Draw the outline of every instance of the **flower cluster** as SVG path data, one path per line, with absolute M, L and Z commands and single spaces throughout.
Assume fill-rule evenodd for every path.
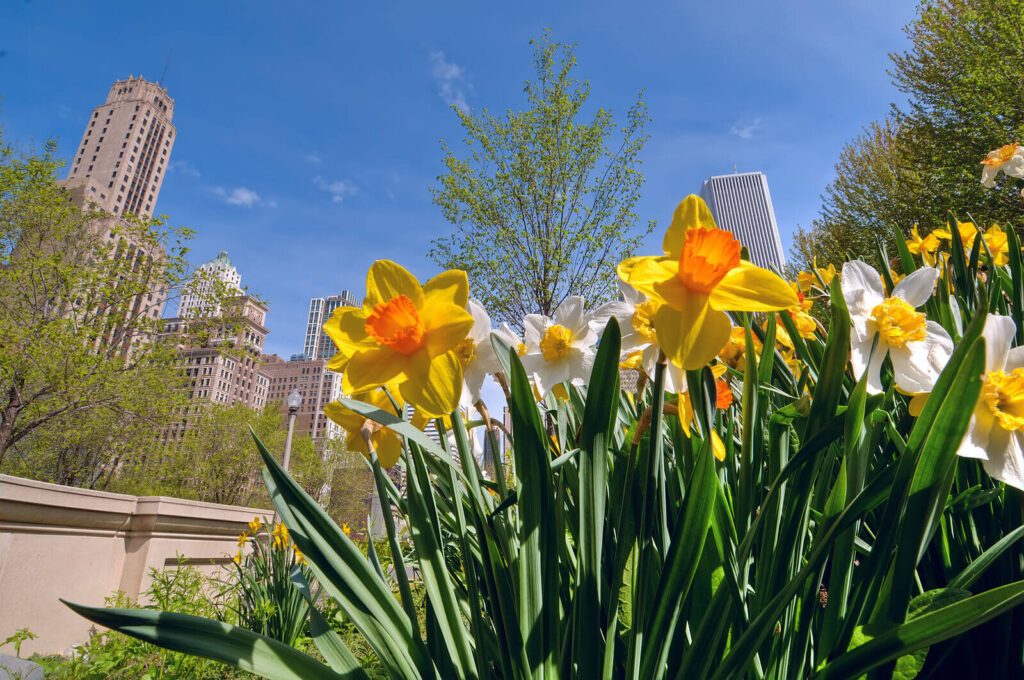
M 269 544 L 276 551 L 286 552 L 291 548 L 296 564 L 307 564 L 306 558 L 291 540 L 286 526 L 279 522 L 272 527 L 259 517 L 255 517 L 248 524 L 249 530 L 241 533 L 237 539 L 237 551 L 233 559 L 236 564 L 241 565 L 244 558 L 244 551 L 250 540 L 255 540 L 262 533 L 265 538 L 268 534 L 264 530 L 269 528 Z
M 807 314 L 811 304 L 798 289 L 777 275 L 742 259 L 740 242 L 729 232 L 718 228 L 704 201 L 692 195 L 679 204 L 663 240 L 663 255 L 633 257 L 618 265 L 621 299 L 588 313 L 584 298 L 570 295 L 550 315 L 528 314 L 523 320 L 524 335 L 521 339 L 506 324 L 494 331 L 484 306 L 468 298 L 468 282 L 464 271 L 446 271 L 422 285 L 411 273 L 391 261 L 375 261 L 367 276 L 367 294 L 361 308 L 339 308 L 324 326 L 338 349 L 328 368 L 343 373 L 343 390 L 363 402 L 401 416 L 406 403 L 423 419 L 442 417 L 460 407 L 477 405 L 486 376 L 501 371 L 489 338 L 493 332 L 518 353 L 539 399 L 551 392 L 562 393 L 566 385 L 583 385 L 589 377 L 599 336 L 610 318 L 616 318 L 622 330 L 622 363 L 653 377 L 658 361 L 666 361 L 665 389 L 680 394 L 687 388 L 684 371 L 698 369 L 713 362 L 734 338 L 731 312 L 788 312 L 802 337 L 814 336 L 818 324 Z M 383 467 L 393 466 L 400 457 L 401 441 L 397 435 L 339 403 L 331 403 L 325 413 L 347 431 L 346 445 L 370 457 L 373 452 Z M 834 269 L 822 273 L 823 278 L 834 276 Z M 732 399 L 719 398 L 726 408 Z M 793 344 L 783 330 L 784 343 Z

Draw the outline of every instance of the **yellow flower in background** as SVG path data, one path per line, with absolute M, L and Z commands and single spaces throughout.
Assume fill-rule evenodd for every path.
M 307 565 L 308 563 L 306 559 L 297 546 L 294 546 L 293 550 L 297 564 Z
M 813 286 L 818 283 L 818 279 L 813 273 L 805 271 L 800 271 L 797 276 L 797 280 L 796 285 L 801 292 L 805 293 L 810 292 Z
M 282 523 L 278 523 L 274 528 L 272 532 L 273 540 L 273 548 L 280 550 L 285 550 L 289 544 L 289 535 L 287 527 Z
M 677 208 L 663 242 L 664 256 L 640 256 L 627 259 L 617 267 L 622 280 L 657 301 L 660 305 L 652 320 L 661 347 L 672 362 L 686 370 L 697 369 L 708 363 L 728 342 L 733 325 L 724 311 L 775 311 L 798 305 L 799 301 L 793 290 L 780 276 L 740 259 L 741 245 L 731 233 L 717 228 L 711 213 L 702 199 L 691 194 Z
M 818 275 L 821 279 L 824 286 L 828 288 L 833 280 L 837 275 L 837 270 L 833 264 L 829 264 L 827 268 L 817 267 L 815 259 L 815 269 Z
M 342 524 L 342 529 L 343 533 L 347 536 L 351 536 L 351 530 L 348 523 L 346 522 Z
M 254 517 L 253 520 L 248 523 L 250 530 L 253 535 L 256 535 L 264 525 L 262 519 L 258 517 Z
M 983 238 L 988 249 L 992 257 L 992 264 L 999 266 L 1005 266 L 1008 262 L 1008 257 L 1009 247 L 1007 234 L 997 225 L 992 225 L 983 233 Z
M 976 226 L 971 222 L 961 222 L 957 221 L 957 234 L 959 241 L 963 244 L 965 249 L 970 249 L 978 233 Z M 942 240 L 952 241 L 952 233 L 947 229 L 936 229 L 933 234 Z
M 390 383 L 398 383 L 403 399 L 431 416 L 442 416 L 457 408 L 463 382 L 462 365 L 455 351 L 473 326 L 473 318 L 466 309 L 468 302 L 468 282 L 465 272 L 452 270 L 441 273 L 422 286 L 416 278 L 401 266 L 391 261 L 379 260 L 371 266 L 367 276 L 367 294 L 362 308 L 340 307 L 324 325 L 324 329 L 334 342 L 339 352 L 330 361 L 328 367 L 335 371 L 343 371 L 343 391 L 347 394 L 369 390 Z
M 241 564 L 243 557 L 242 552 L 240 551 L 239 550 L 233 558 L 233 561 L 237 564 Z
M 925 264 L 929 266 L 933 266 L 935 262 L 934 253 L 937 251 L 941 244 L 939 237 L 935 231 L 931 232 L 923 238 L 919 235 L 917 222 L 912 226 L 912 234 L 911 239 L 906 241 L 907 246 L 909 251 L 913 254 L 921 255 Z
M 370 430 L 370 442 L 376 452 L 380 465 L 385 468 L 390 468 L 398 461 L 402 447 L 401 437 L 393 431 L 370 420 L 337 402 L 331 402 L 324 407 L 325 415 L 345 430 L 345 445 L 348 450 L 361 452 L 369 461 L 370 450 L 362 434 L 364 426 Z M 394 405 L 381 388 L 353 395 L 353 398 L 395 415 L 402 415 L 395 411 Z M 402 407 L 400 398 L 393 384 L 387 387 Z
M 745 335 L 745 329 L 742 327 L 735 327 L 730 331 L 730 336 L 726 344 L 718 354 L 718 358 L 723 364 L 741 372 L 744 370 L 745 363 L 745 350 L 746 346 Z M 752 335 L 755 352 L 759 357 L 764 346 L 756 335 Z
M 248 541 L 249 537 L 246 532 L 243 531 L 238 537 L 237 542 L 237 548 L 244 548 Z

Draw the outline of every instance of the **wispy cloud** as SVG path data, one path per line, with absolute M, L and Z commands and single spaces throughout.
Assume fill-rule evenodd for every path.
M 762 118 L 758 117 L 752 120 L 748 119 L 735 122 L 730 129 L 730 134 L 734 135 L 743 140 L 748 140 L 752 139 L 761 126 Z
M 355 196 L 358 192 L 357 187 L 352 183 L 346 180 L 339 180 L 329 181 L 320 176 L 315 176 L 313 181 L 317 188 L 330 194 L 333 202 L 338 203 L 342 203 L 346 197 Z
M 177 160 L 169 163 L 168 167 L 169 171 L 179 173 L 195 178 L 201 177 L 201 174 L 199 170 L 186 161 L 182 160 Z
M 229 205 L 238 206 L 249 208 L 257 206 L 270 207 L 276 207 L 276 202 L 262 198 L 257 192 L 245 187 L 238 187 L 231 189 L 226 189 L 223 187 L 217 186 L 211 188 L 211 192 L 220 198 Z
M 442 51 L 430 52 L 429 57 L 432 75 L 438 86 L 438 94 L 446 104 L 450 106 L 454 105 L 462 111 L 467 112 L 469 108 L 466 101 L 466 93 L 471 87 L 468 82 L 464 68 L 453 62 L 447 61 Z
M 309 163 L 314 164 L 321 164 L 323 160 L 322 156 L 318 152 L 314 151 L 303 155 L 303 160 Z

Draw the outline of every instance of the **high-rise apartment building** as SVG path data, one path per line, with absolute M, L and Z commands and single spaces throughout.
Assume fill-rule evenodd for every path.
M 65 185 L 74 193 L 80 194 L 85 203 L 92 204 L 105 212 L 117 215 L 128 213 L 151 216 L 168 166 L 176 131 L 172 122 L 174 103 L 163 87 L 139 77 L 131 77 L 113 83 L 105 103 L 93 109 L 76 154 L 72 160 Z
M 266 377 L 268 386 L 267 403 L 280 402 L 283 415 L 288 413 L 286 399 L 293 390 L 297 390 L 303 399 L 296 414 L 295 433 L 308 435 L 318 444 L 325 439 L 339 438 L 344 434 L 339 426 L 324 415 L 324 406 L 342 397 L 342 374 L 327 371 L 327 359 L 309 359 L 301 355 L 293 356 L 288 362 L 275 355 L 263 355 L 260 371 Z
M 730 231 L 748 249 L 751 260 L 757 266 L 780 270 L 785 266 L 785 257 L 774 213 L 766 176 L 760 171 L 727 175 L 713 176 L 703 182 L 700 195 L 709 206 L 718 227 Z
M 236 292 L 241 295 L 241 276 L 228 257 L 227 252 L 222 250 L 217 257 L 200 265 L 197 269 L 196 274 L 183 292 L 177 315 L 182 318 L 194 318 L 200 316 L 217 316 L 220 312 L 220 305 L 212 300 L 216 293 Z
M 362 306 L 349 291 L 343 290 L 340 294 L 330 296 L 326 298 L 312 298 L 310 302 L 303 352 L 305 356 L 314 359 L 330 359 L 336 351 L 332 341 L 323 330 L 323 325 L 331 316 L 337 308 L 345 306 L 355 307 Z

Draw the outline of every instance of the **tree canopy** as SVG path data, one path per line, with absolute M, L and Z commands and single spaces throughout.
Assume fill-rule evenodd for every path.
M 454 232 L 433 242 L 432 257 L 441 267 L 464 269 L 469 275 L 473 294 L 487 307 L 493 319 L 519 327 L 524 313 L 550 313 L 569 295 L 581 295 L 592 305 L 614 296 L 614 264 L 633 254 L 640 241 L 654 226 L 638 229 L 635 208 L 644 179 L 638 168 L 638 155 L 647 137 L 644 128 L 649 118 L 641 95 L 627 113 L 623 127 L 617 129 L 612 112 L 600 107 L 586 121 L 590 84 L 572 77 L 576 62 L 572 46 L 553 42 L 548 33 L 533 42 L 536 79 L 524 85 L 528 109 L 495 116 L 486 109 L 475 115 L 453 107 L 465 132 L 466 155 L 459 155 L 443 142 L 446 171 L 432 189 L 434 202 L 455 228 Z M 621 141 L 609 146 L 617 131 Z
M 892 55 L 891 81 L 908 99 L 903 103 L 894 103 L 886 120 L 869 125 L 862 134 L 845 146 L 836 165 L 836 177 L 824 191 L 821 216 L 795 238 L 793 259 L 805 269 L 816 256 L 820 264 L 841 262 L 847 250 L 865 252 L 864 245 L 892 241 L 898 228 L 906 236 L 917 222 L 922 233 L 944 225 L 951 212 L 965 220 L 969 214 L 983 226 L 994 223 L 1021 229 L 1021 200 L 1019 183 L 1005 180 L 993 191 L 980 186 L 981 161 L 989 151 L 1022 138 L 1024 127 L 1024 0 L 926 0 L 920 5 L 917 17 L 904 29 L 911 44 L 906 51 Z

